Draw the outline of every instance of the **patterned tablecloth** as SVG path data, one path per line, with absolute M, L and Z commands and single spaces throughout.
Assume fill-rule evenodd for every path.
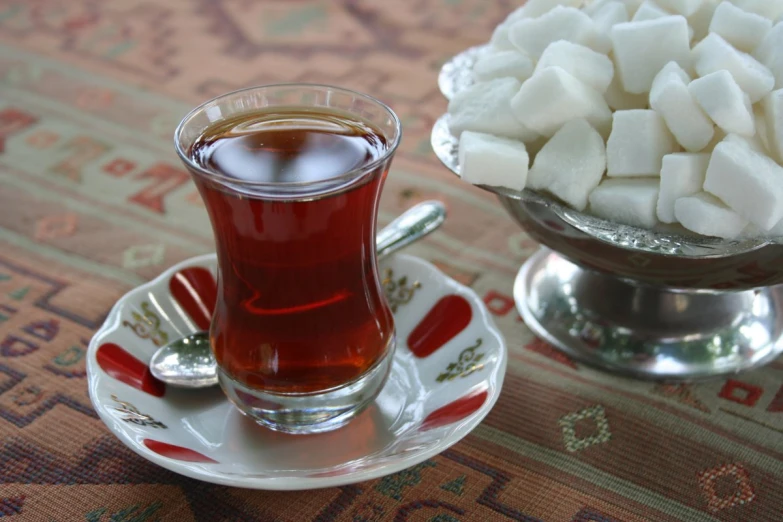
M 432 123 L 447 107 L 435 84 L 440 63 L 458 51 L 486 40 L 495 24 L 513 7 L 507 1 L 469 0 L 67 0 L 0 0 L 0 516 L 20 521 L 146 522 L 151 521 L 413 521 L 444 522 L 497 520 L 581 522 L 707 520 L 762 522 L 783 521 L 783 360 L 757 371 L 700 385 L 657 385 L 614 378 L 578 365 L 531 335 L 516 312 L 509 293 L 516 270 L 537 247 L 487 194 L 461 183 L 438 164 L 427 143 Z M 212 250 L 211 231 L 198 196 L 172 150 L 172 131 L 184 112 L 205 99 L 239 87 L 286 81 L 328 82 L 374 94 L 391 105 L 404 122 L 404 141 L 386 186 L 380 220 L 384 223 L 417 201 L 436 197 L 447 202 L 451 216 L 442 231 L 410 249 L 482 295 L 508 340 L 511 363 L 499 403 L 479 428 L 450 450 L 411 469 L 375 481 L 339 488 L 292 493 L 241 490 L 201 483 L 153 466 L 129 451 L 106 431 L 89 404 L 85 375 L 85 346 L 118 296 L 179 260 Z

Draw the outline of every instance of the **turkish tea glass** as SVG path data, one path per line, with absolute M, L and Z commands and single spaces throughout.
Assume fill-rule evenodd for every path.
M 261 425 L 283 432 L 302 434 L 330 431 L 347 423 L 373 401 L 389 376 L 395 345 L 394 319 L 384 298 L 375 249 L 378 204 L 384 181 L 402 133 L 399 120 L 391 109 L 374 98 L 337 87 L 302 84 L 287 84 L 251 88 L 220 96 L 197 107 L 183 119 L 175 133 L 176 150 L 195 181 L 210 218 L 215 238 L 218 264 L 218 297 L 210 328 L 211 347 L 217 360 L 220 386 L 234 405 Z M 378 154 L 362 163 L 335 175 L 283 180 L 253 179 L 252 172 L 243 177 L 200 163 L 194 148 L 198 141 L 223 124 L 261 111 L 271 119 L 304 112 L 338 115 L 377 134 Z M 340 160 L 326 155 L 323 161 Z

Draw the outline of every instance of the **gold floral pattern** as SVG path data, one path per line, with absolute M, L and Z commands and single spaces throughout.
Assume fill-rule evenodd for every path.
M 161 329 L 161 321 L 159 316 L 151 310 L 149 302 L 143 302 L 141 305 L 142 314 L 136 311 L 131 312 L 134 322 L 133 324 L 127 320 L 123 321 L 123 326 L 130 328 L 138 336 L 143 339 L 150 339 L 155 345 L 159 347 L 167 343 L 169 338 L 168 333 Z
M 396 313 L 399 307 L 408 303 L 412 300 L 415 294 L 422 286 L 420 282 L 416 281 L 409 284 L 407 276 L 403 275 L 399 279 L 395 279 L 394 273 L 392 269 L 387 269 L 382 283 L 386 297 L 392 313 Z
M 447 366 L 446 371 L 440 374 L 436 379 L 438 382 L 451 381 L 458 377 L 464 378 L 484 368 L 485 364 L 481 362 L 486 354 L 482 352 L 476 353 L 483 343 L 483 339 L 479 338 L 474 345 L 463 350 L 460 354 L 457 361 L 451 363 Z
M 158 429 L 167 429 L 167 426 L 161 422 L 156 420 L 149 415 L 141 413 L 136 407 L 129 403 L 121 400 L 116 395 L 112 395 L 111 398 L 120 405 L 114 408 L 117 411 L 124 414 L 121 420 L 143 426 Z

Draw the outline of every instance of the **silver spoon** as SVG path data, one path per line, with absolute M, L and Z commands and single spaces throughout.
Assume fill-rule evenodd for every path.
M 170 385 L 189 388 L 201 388 L 213 386 L 218 383 L 216 362 L 212 353 L 208 332 L 200 331 L 175 340 L 158 349 L 150 360 L 150 371 L 154 377 Z M 378 232 L 376 240 L 377 253 L 379 258 L 386 256 L 422 238 L 438 228 L 446 219 L 446 208 L 440 201 L 427 201 L 418 204 L 406 211 L 388 225 Z

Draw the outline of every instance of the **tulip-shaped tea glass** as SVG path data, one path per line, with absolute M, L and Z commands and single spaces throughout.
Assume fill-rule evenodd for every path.
M 175 133 L 176 150 L 195 180 L 210 217 L 216 243 L 218 263 L 218 294 L 209 334 L 218 365 L 220 384 L 231 401 L 243 412 L 270 429 L 292 433 L 316 433 L 339 428 L 370 404 L 380 391 L 390 371 L 395 344 L 394 320 L 383 296 L 375 248 L 377 208 L 382 187 L 401 134 L 399 119 L 387 106 L 369 96 L 330 86 L 290 84 L 250 88 L 221 96 L 198 107 L 185 117 Z

